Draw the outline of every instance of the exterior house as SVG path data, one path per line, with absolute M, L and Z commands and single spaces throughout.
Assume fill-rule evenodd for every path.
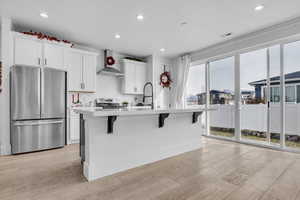
M 249 101 L 253 100 L 255 97 L 255 92 L 250 90 L 242 90 L 241 93 L 241 100 L 242 104 L 249 104 Z
M 285 75 L 285 85 L 286 91 L 285 89 L 286 102 L 291 103 L 300 103 L 300 71 L 296 71 L 296 72 L 289 73 Z M 270 99 L 272 103 L 280 102 L 280 76 L 275 76 L 270 78 Z M 266 92 L 265 90 L 267 83 L 267 79 L 262 79 L 264 80 L 253 81 L 255 82 L 250 82 L 249 85 L 254 87 L 255 89 L 255 99 L 262 100 L 264 100 L 266 96 Z
M 232 92 L 228 91 L 212 90 L 210 90 L 210 104 L 233 104 L 234 98 L 234 96 Z
M 211 90 L 210 91 L 210 104 L 233 104 L 234 98 L 234 97 L 233 93 L 229 91 Z M 187 101 L 188 105 L 204 105 L 206 102 L 206 94 L 205 92 L 194 95 L 191 95 L 187 97 Z

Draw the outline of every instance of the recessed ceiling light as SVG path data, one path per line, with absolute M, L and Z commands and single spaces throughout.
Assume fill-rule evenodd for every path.
M 258 5 L 255 7 L 255 11 L 260 11 L 264 9 L 264 5 Z
M 227 32 L 229 33 L 226 33 L 222 35 L 221 36 L 225 38 L 228 37 L 232 36 L 233 33 L 231 32 Z
M 119 34 L 115 34 L 115 38 L 118 39 L 121 37 Z
M 161 52 L 165 52 L 165 49 L 163 48 L 160 49 Z
M 41 12 L 40 15 L 42 18 L 48 18 L 48 14 L 45 12 Z
M 144 17 L 142 14 L 138 14 L 136 18 L 137 18 L 138 21 L 143 21 Z
M 186 21 L 184 21 L 180 23 L 180 26 L 184 26 L 188 24 Z

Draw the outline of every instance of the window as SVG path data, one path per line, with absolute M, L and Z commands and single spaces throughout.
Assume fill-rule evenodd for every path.
M 297 98 L 297 103 L 300 103 L 300 85 L 297 85 L 297 92 L 296 90 Z
M 292 102 L 294 103 L 296 101 L 295 86 L 288 86 L 284 87 L 286 88 L 286 102 L 292 103 Z
M 286 102 L 289 103 L 295 103 L 296 101 L 296 90 L 295 86 L 287 86 L 285 87 L 286 95 Z M 280 101 L 280 87 L 278 86 L 276 87 L 271 87 L 270 90 L 270 102 L 275 103 L 279 103 Z M 299 95 L 299 102 L 300 100 L 300 94 Z M 299 87 L 299 91 L 300 93 L 300 88 Z M 265 90 L 264 93 L 265 95 Z
M 216 109 L 215 111 L 211 111 L 209 117 L 210 115 L 210 134 L 212 135 L 226 137 L 233 137 L 235 128 L 235 118 L 234 111 L 235 107 L 234 102 L 234 57 L 231 57 L 209 63 L 210 95 L 210 107 Z
M 280 101 L 280 88 L 278 87 L 271 87 L 270 90 L 270 102 L 275 103 L 279 103 Z
M 205 73 L 205 66 L 204 64 L 202 65 L 192 66 L 190 67 L 188 76 L 186 92 L 186 104 L 187 106 L 200 105 L 205 105 L 206 101 L 206 92 Z
M 235 57 L 230 57 L 210 62 L 208 62 L 208 67 L 201 65 L 191 67 L 189 74 L 186 93 L 186 105 L 190 106 L 207 104 L 212 109 L 205 117 L 208 133 L 215 136 L 232 137 L 236 134 L 241 134 L 241 139 L 250 140 L 273 146 L 291 147 L 300 149 L 300 130 L 298 123 L 300 116 L 300 46 L 300 41 L 290 43 L 277 45 L 245 53 L 239 54 L 240 62 L 235 62 Z M 236 85 L 235 80 L 239 81 L 240 88 L 240 107 L 235 105 L 235 89 Z M 281 91 L 281 67 L 283 67 L 284 76 L 285 81 L 284 86 L 284 91 Z M 235 74 L 235 63 L 238 64 L 240 74 Z M 281 64 L 281 58 L 283 58 L 283 66 Z M 285 92 L 284 98 L 280 95 Z M 282 111 L 283 107 L 285 112 L 283 116 Z M 238 111 L 239 115 L 235 116 Z M 240 135 L 236 135 L 238 139 Z
M 284 46 L 284 72 L 286 88 L 285 92 L 286 96 L 285 113 L 285 135 L 283 139 L 285 140 L 285 145 L 288 147 L 296 148 L 300 149 L 300 129 L 298 125 L 299 121 L 300 113 L 299 115 L 300 108 L 300 104 L 295 104 L 299 102 L 299 98 L 300 96 L 299 92 L 300 88 L 299 89 L 300 77 L 300 41 L 289 43 Z
M 203 65 L 192 66 L 190 67 L 188 77 L 185 95 L 185 103 L 187 107 L 197 106 L 198 107 L 199 106 L 204 108 L 206 103 L 206 74 L 206 68 L 205 64 L 201 64 Z M 206 113 L 203 113 L 201 119 L 202 128 L 202 132 L 205 136 L 206 134 Z
M 266 61 L 267 57 L 267 49 L 261 49 L 254 51 L 248 52 L 240 55 L 240 81 L 241 103 L 240 115 L 241 127 L 241 139 L 245 140 L 249 140 L 257 142 L 266 141 L 267 137 L 266 133 L 267 131 L 265 128 L 267 124 L 266 111 L 267 106 L 266 104 L 267 98 L 266 94 L 267 74 L 267 65 Z

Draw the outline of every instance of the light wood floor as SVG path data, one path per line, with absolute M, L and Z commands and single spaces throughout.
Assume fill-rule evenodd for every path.
M 78 155 L 78 145 L 72 145 L 61 149 L 15 156 L 0 157 L 0 200 L 7 200 L 51 200 L 60 200 L 82 200 L 86 199 L 95 200 L 118 200 L 122 199 L 139 200 L 179 200 L 183 199 L 192 200 L 201 200 L 205 199 L 215 200 L 224 199 L 228 200 L 235 199 L 249 200 L 260 199 L 300 200 L 300 155 L 291 153 L 275 151 L 251 146 L 210 139 L 204 139 L 204 148 L 168 159 L 123 172 L 88 183 L 81 174 L 82 169 Z

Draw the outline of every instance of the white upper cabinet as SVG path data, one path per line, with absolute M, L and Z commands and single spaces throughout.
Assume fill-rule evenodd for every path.
M 46 43 L 44 45 L 44 66 L 58 69 L 65 70 L 66 70 L 65 66 L 64 65 L 64 48 L 60 46 L 52 44 Z
M 42 46 L 43 44 L 39 41 L 29 39 L 19 38 L 15 38 L 14 49 L 14 64 L 19 65 L 36 66 L 38 67 L 42 65 Z
M 136 90 L 135 79 L 135 64 L 130 62 L 125 62 L 124 60 L 123 65 L 124 76 L 123 83 L 123 92 L 126 94 L 135 94 Z
M 79 91 L 81 90 L 82 76 L 82 55 L 76 51 L 66 50 L 65 53 L 65 64 L 67 68 L 68 76 L 67 75 L 68 81 L 68 91 Z
M 74 49 L 58 43 L 41 40 L 39 40 L 33 37 L 24 35 L 19 33 L 14 33 L 14 65 L 24 65 L 40 67 L 48 67 L 63 70 L 68 72 L 68 91 L 81 92 L 96 92 L 96 77 L 97 53 L 76 49 Z
M 96 90 L 96 72 L 97 56 L 93 54 L 89 54 L 75 50 L 66 50 L 65 53 L 65 59 L 64 59 L 67 67 L 68 75 L 68 91 L 87 92 L 95 92 Z
M 143 94 L 143 89 L 146 82 L 146 64 L 144 63 L 138 63 L 140 64 L 136 64 L 135 69 L 135 75 L 136 79 L 135 77 L 136 90 L 138 94 Z
M 143 94 L 143 88 L 146 82 L 146 63 L 128 60 L 124 59 L 122 63 L 124 74 L 122 86 L 124 95 L 125 94 Z
M 17 65 L 22 65 L 35 66 L 39 67 L 42 66 L 60 69 L 65 71 L 64 62 L 64 47 L 44 41 L 28 37 L 15 35 L 14 52 L 14 64 Z
M 92 55 L 85 54 L 84 56 L 83 54 L 83 66 L 82 70 L 83 84 L 84 90 L 94 92 L 96 91 L 96 65 L 97 63 L 96 56 Z

